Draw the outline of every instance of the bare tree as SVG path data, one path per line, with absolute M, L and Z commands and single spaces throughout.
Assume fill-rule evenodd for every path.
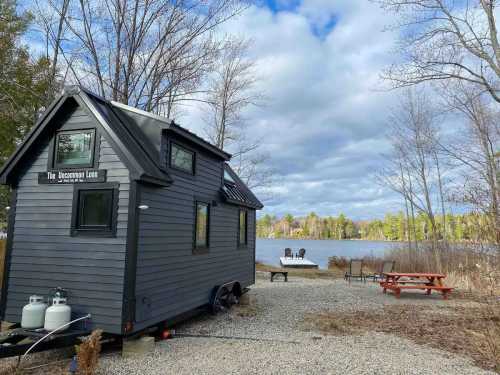
M 447 85 L 442 92 L 450 107 L 463 115 L 466 120 L 464 128 L 459 130 L 454 138 L 445 144 L 440 144 L 441 149 L 459 166 L 459 170 L 463 178 L 463 185 L 455 189 L 453 196 L 455 200 L 462 204 L 467 204 L 487 216 L 489 222 L 488 233 L 484 233 L 484 237 L 500 243 L 500 188 L 498 178 L 500 171 L 495 155 L 500 144 L 500 126 L 498 119 L 500 114 L 496 108 L 480 90 L 469 84 L 460 83 L 453 85 Z
M 256 80 L 255 73 L 255 62 L 247 57 L 250 41 L 240 38 L 234 38 L 227 41 L 219 57 L 218 64 L 210 80 L 207 99 L 207 109 L 205 118 L 207 135 L 216 146 L 222 149 L 240 141 L 245 137 L 244 130 L 245 121 L 242 117 L 242 111 L 250 105 L 257 105 L 261 95 L 255 92 L 254 85 Z M 246 145 L 247 151 L 239 151 L 243 154 L 252 150 L 258 145 Z
M 257 78 L 255 72 L 255 62 L 248 57 L 249 41 L 241 38 L 232 38 L 227 41 L 219 56 L 216 67 L 209 81 L 208 94 L 206 100 L 205 122 L 206 124 L 205 131 L 209 139 L 220 148 L 233 152 L 232 166 L 247 185 L 252 188 L 262 188 L 267 186 L 272 182 L 273 173 L 265 165 L 268 159 L 268 155 L 260 151 L 261 140 L 250 138 L 247 125 L 242 113 L 248 106 L 259 105 L 263 96 L 254 89 Z
M 428 218 L 431 225 L 431 239 L 434 246 L 439 238 L 439 231 L 436 220 L 434 204 L 437 184 L 442 189 L 442 182 L 436 168 L 435 159 L 437 155 L 435 151 L 436 127 L 436 112 L 423 93 L 407 90 L 398 107 L 390 116 L 392 130 L 390 136 L 394 152 L 387 159 L 386 168 L 379 174 L 379 179 L 382 183 L 403 196 L 411 205 L 412 215 L 414 219 L 414 210 L 424 213 Z M 416 239 L 415 228 L 413 230 Z
M 153 112 L 170 115 L 176 103 L 192 99 L 197 95 L 201 80 L 209 70 L 219 46 L 214 36 L 217 27 L 242 11 L 247 6 L 242 0 L 175 0 L 171 1 L 157 0 L 79 0 L 69 1 L 66 8 L 54 0 L 48 2 L 55 18 L 63 19 L 67 34 L 65 43 L 53 44 L 54 54 L 59 50 L 72 75 L 72 79 L 91 88 L 104 97 Z M 60 26 L 52 39 L 59 41 Z
M 46 106 L 52 101 L 61 88 L 61 82 L 65 82 L 68 72 L 68 68 L 69 64 L 64 64 L 66 68 L 65 73 L 61 76 L 57 69 L 62 66 L 60 59 L 62 52 L 62 45 L 66 40 L 66 36 L 67 28 L 64 21 L 70 4 L 70 0 L 48 0 L 51 6 L 47 9 L 47 3 L 35 0 L 32 5 L 36 11 L 34 14 L 36 23 L 39 27 L 45 41 L 45 57 L 51 64 L 48 74 L 48 90 L 46 98 Z M 52 11 L 51 9 L 57 9 L 57 12 Z
M 500 70 L 500 48 L 496 23 L 496 11 L 497 1 L 493 0 L 456 1 L 452 0 L 375 0 L 385 9 L 393 12 L 398 20 L 394 26 L 403 32 L 398 48 L 404 57 L 402 63 L 393 65 L 385 72 L 384 77 L 389 80 L 397 87 L 413 85 L 426 81 L 455 80 L 473 83 L 491 95 L 495 101 L 500 102 L 499 86 Z
M 260 189 L 260 195 L 265 194 L 265 190 L 275 181 L 274 175 L 274 171 L 266 165 L 269 160 L 269 155 L 263 152 L 238 152 L 233 155 L 231 164 L 235 171 L 250 189 Z

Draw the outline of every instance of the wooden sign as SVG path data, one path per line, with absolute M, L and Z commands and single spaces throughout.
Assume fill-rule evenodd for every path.
M 87 169 L 75 169 L 73 170 L 53 170 L 45 172 L 39 172 L 38 177 L 38 184 L 62 184 L 85 183 L 91 183 L 106 182 L 107 170 Z

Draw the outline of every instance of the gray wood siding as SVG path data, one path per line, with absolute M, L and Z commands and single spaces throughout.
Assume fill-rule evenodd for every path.
M 249 231 L 248 236 L 248 247 L 239 249 L 237 245 L 239 207 L 222 203 L 219 193 L 222 179 L 222 163 L 198 151 L 196 155 L 196 176 L 172 172 L 174 184 L 166 189 L 140 185 L 140 204 L 149 205 L 148 209 L 140 212 L 136 287 L 137 311 L 147 310 L 145 314 L 139 312 L 135 329 L 140 329 L 208 303 L 213 287 L 232 280 L 239 280 L 244 288 L 254 283 L 255 223 L 255 210 L 248 210 Z M 193 254 L 194 208 L 196 198 L 211 202 L 216 200 L 218 205 L 210 207 L 210 217 L 209 252 L 205 254 Z M 150 307 L 140 305 L 144 298 L 150 302 Z
M 99 168 L 108 170 L 108 182 L 120 182 L 119 203 L 116 238 L 70 237 L 73 194 L 73 185 L 38 185 L 38 172 L 47 171 L 49 148 L 49 140 L 41 144 L 38 152 L 26 166 L 19 180 L 10 273 L 7 296 L 6 321 L 20 322 L 22 308 L 28 301 L 29 295 L 36 294 L 47 296 L 50 289 L 59 286 L 69 290 L 69 303 L 73 310 L 73 316 L 78 317 L 88 313 L 92 313 L 92 324 L 112 333 L 121 333 L 122 304 L 129 191 L 129 172 L 105 139 L 101 136 L 99 152 Z M 62 127 L 77 124 L 82 127 L 95 126 L 89 116 L 81 110 L 77 110 Z

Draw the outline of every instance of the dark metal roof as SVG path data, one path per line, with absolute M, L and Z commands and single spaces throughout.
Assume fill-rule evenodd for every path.
M 234 204 L 248 207 L 256 209 L 262 209 L 263 205 L 258 199 L 245 184 L 237 175 L 226 162 L 224 165 L 224 169 L 231 177 L 234 181 L 230 181 L 224 178 L 224 183 L 222 189 L 222 194 L 225 198 L 226 202 Z
M 109 135 L 117 137 L 116 145 L 121 152 L 125 159 L 129 161 L 128 166 L 131 171 L 131 175 L 132 179 L 156 184 L 164 186 L 170 185 L 173 181 L 164 167 L 160 156 L 160 152 L 156 150 L 148 137 L 141 130 L 136 123 L 120 115 L 120 114 L 109 101 L 103 99 L 89 92 L 82 90 L 81 97 L 90 101 L 90 105 L 86 103 L 91 111 L 104 128 L 109 127 Z M 98 119 L 99 114 L 103 120 Z
M 0 171 L 0 183 L 5 184 L 9 182 L 16 165 L 20 162 L 32 147 L 36 139 L 47 132 L 53 118 L 66 107 L 73 107 L 77 104 L 87 110 L 102 127 L 109 137 L 110 142 L 130 171 L 132 179 L 167 186 L 171 184 L 172 180 L 165 168 L 160 152 L 162 131 L 170 131 L 190 141 L 223 160 L 229 160 L 232 156 L 168 119 L 118 103 L 108 101 L 78 86 L 73 86 L 65 89 L 65 92 L 54 101 L 40 118 L 25 139 L 3 166 Z
M 116 102 L 111 102 L 116 112 L 120 112 L 123 116 L 131 118 L 140 129 L 145 136 L 148 137 L 158 150 L 160 146 L 161 132 L 164 130 L 169 131 L 178 135 L 183 138 L 188 140 L 216 156 L 224 160 L 230 160 L 231 156 L 230 154 L 213 145 L 202 138 L 177 124 L 174 121 L 167 118 Z

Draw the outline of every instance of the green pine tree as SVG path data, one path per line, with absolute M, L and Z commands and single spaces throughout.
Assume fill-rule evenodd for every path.
M 2 165 L 13 152 L 19 143 L 31 128 L 47 100 L 49 63 L 46 58 L 33 58 L 26 47 L 21 44 L 21 36 L 26 33 L 32 17 L 27 13 L 17 14 L 17 2 L 13 0 L 2 0 L 0 4 L 0 65 L 1 69 L 0 80 L 0 165 Z M 9 193 L 6 187 L 0 187 L 0 225 L 5 225 L 6 217 L 6 212 L 5 208 L 8 204 Z

